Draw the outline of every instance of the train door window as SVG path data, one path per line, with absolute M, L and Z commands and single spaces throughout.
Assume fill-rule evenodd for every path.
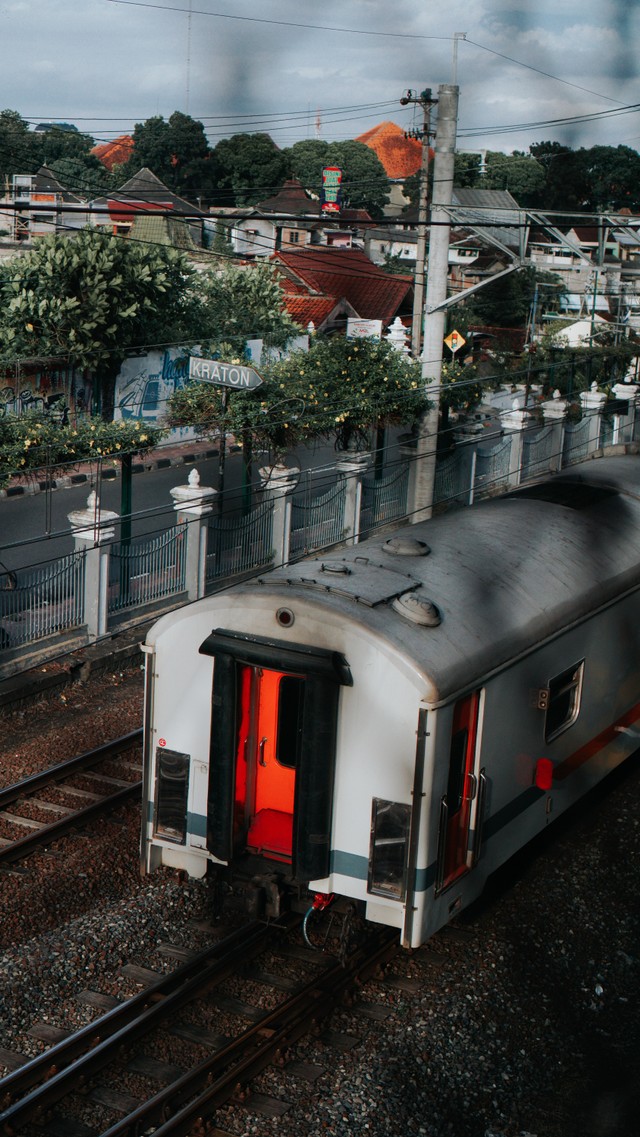
M 475 692 L 455 703 L 449 754 L 449 765 L 446 793 L 442 799 L 438 859 L 438 890 L 445 888 L 468 870 L 469 843 L 471 834 L 472 804 L 476 795 L 477 781 L 474 773 L 479 713 L 480 692 Z
M 372 894 L 391 897 L 398 900 L 404 900 L 406 893 L 406 872 L 411 814 L 410 805 L 378 799 L 373 799 L 368 884 L 368 891 Z
M 580 708 L 584 668 L 584 660 L 560 674 L 549 682 L 548 691 L 548 699 L 545 723 L 545 742 L 550 742 L 574 724 L 578 717 Z
M 188 786 L 189 780 L 189 755 L 158 747 L 156 751 L 156 782 L 154 836 L 184 844 L 186 839 Z
M 280 681 L 279 688 L 278 717 L 276 740 L 276 759 L 282 766 L 295 769 L 299 763 L 302 735 L 304 696 L 304 679 L 300 677 L 283 675 Z

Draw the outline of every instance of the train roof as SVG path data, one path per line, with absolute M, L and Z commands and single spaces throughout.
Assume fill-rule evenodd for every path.
M 433 703 L 443 702 L 477 682 L 640 583 L 640 457 L 628 455 L 593 460 L 495 499 L 398 530 L 392 537 L 374 537 L 357 545 L 271 571 L 241 586 L 244 591 L 273 590 L 281 604 L 284 593 L 299 594 L 321 607 L 342 611 L 347 621 L 362 624 L 397 648 L 425 676 L 427 700 Z

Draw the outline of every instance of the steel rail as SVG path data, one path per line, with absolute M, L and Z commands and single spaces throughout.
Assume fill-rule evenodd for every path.
M 113 1056 L 145 1034 L 161 1025 L 164 1019 L 173 1016 L 183 1005 L 206 989 L 216 985 L 237 970 L 239 959 L 244 960 L 264 949 L 274 937 L 300 923 L 301 917 L 287 914 L 271 924 L 255 922 L 240 929 L 134 997 L 56 1045 L 0 1081 L 0 1100 L 6 1106 L 0 1114 L 1 1132 L 9 1137 L 17 1132 L 16 1126 L 23 1124 L 83 1084 L 112 1060 Z M 30 1089 L 20 1100 L 7 1105 L 7 1098 Z
M 107 811 L 115 810 L 131 798 L 141 796 L 142 782 L 136 781 L 84 807 L 54 821 L 0 848 L 0 865 L 13 863 L 29 855 L 39 848 L 50 843 L 87 824 Z M 91 768 L 106 758 L 118 755 L 137 743 L 142 738 L 142 730 L 138 729 L 119 738 L 31 776 L 0 791 L 0 809 L 16 801 L 29 796 L 47 786 L 61 781 L 68 777 Z
M 125 1117 L 101 1133 L 101 1137 L 135 1137 L 153 1127 L 154 1137 L 186 1137 L 218 1108 L 229 1101 L 240 1084 L 244 1085 L 264 1069 L 277 1054 L 288 1048 L 333 1011 L 343 993 L 357 981 L 368 977 L 383 962 L 400 951 L 396 930 L 380 929 L 345 962 L 334 958 L 327 970 L 254 1024 L 228 1045 L 208 1058 Z M 193 1100 L 181 1105 L 188 1096 Z
M 80 771 L 89 768 L 104 759 L 122 752 L 142 740 L 142 728 L 139 728 L 112 741 L 34 774 L 19 782 L 0 789 L 0 809 L 51 784 Z

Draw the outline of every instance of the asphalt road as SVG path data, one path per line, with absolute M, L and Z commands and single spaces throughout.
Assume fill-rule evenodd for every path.
M 68 515 L 72 511 L 84 509 L 92 486 L 87 483 L 42 493 L 0 499 L 0 588 L 2 584 L 2 572 L 23 570 L 62 557 L 73 551 L 74 546 Z M 186 484 L 191 466 L 186 465 L 134 474 L 132 481 L 132 537 L 138 537 L 162 531 L 174 524 L 175 516 L 170 491 L 173 487 Z M 335 450 L 330 446 L 300 449 L 288 457 L 288 465 L 298 464 L 302 470 L 311 470 L 319 492 L 323 480 L 334 476 L 329 472 L 335 461 Z M 242 456 L 238 453 L 229 453 L 226 458 L 224 474 L 224 515 L 242 512 Z M 100 494 L 101 508 L 121 513 L 121 479 L 103 480 Z M 219 488 L 218 458 L 195 463 L 202 485 Z M 257 485 L 257 467 L 265 463 L 266 455 L 254 463 Z

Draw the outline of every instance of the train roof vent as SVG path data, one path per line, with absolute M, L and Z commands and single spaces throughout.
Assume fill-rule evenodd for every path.
M 425 542 L 421 541 L 414 537 L 406 535 L 401 535 L 391 538 L 384 542 L 382 549 L 388 553 L 399 556 L 424 556 L 429 554 L 431 550 Z
M 351 575 L 351 570 L 345 562 L 329 562 L 321 564 L 321 571 L 327 573 L 338 575 Z
M 426 627 L 437 627 L 441 622 L 441 615 L 435 604 L 427 598 L 419 596 L 414 591 L 397 597 L 392 601 L 392 608 L 399 614 L 411 622 Z

